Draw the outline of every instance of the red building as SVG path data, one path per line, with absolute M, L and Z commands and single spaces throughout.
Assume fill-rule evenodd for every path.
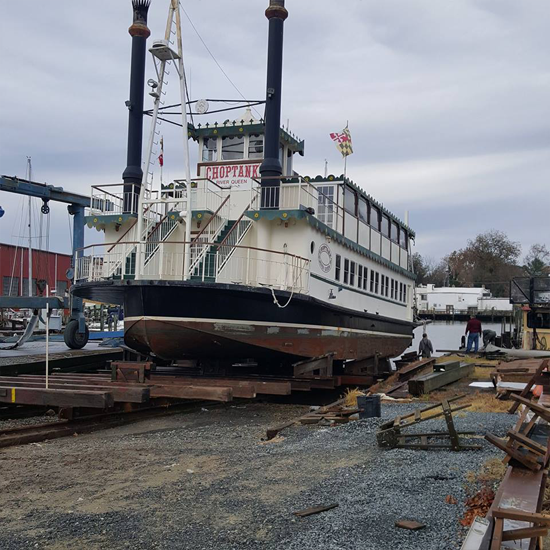
M 0 279 L 2 296 L 28 296 L 28 249 L 7 244 L 0 243 Z M 66 272 L 71 262 L 71 255 L 37 250 L 32 250 L 32 273 L 33 283 L 32 287 L 33 295 L 39 294 L 36 283 L 40 280 L 45 280 L 49 286 L 50 295 L 64 296 L 66 290 L 70 284 L 66 277 Z

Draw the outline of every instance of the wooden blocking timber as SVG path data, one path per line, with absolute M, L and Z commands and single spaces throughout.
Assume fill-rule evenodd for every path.
M 455 360 L 453 361 L 448 361 L 437 363 L 434 364 L 434 371 L 440 372 L 445 371 L 452 370 L 450 369 L 458 368 L 460 365 L 460 361 Z
M 194 399 L 227 402 L 231 401 L 233 396 L 232 388 L 228 387 L 187 386 L 179 385 L 159 385 L 155 384 L 150 386 L 151 398 Z
M 135 381 L 143 383 L 151 370 L 153 363 L 151 362 L 134 362 L 116 361 L 111 364 L 112 374 L 112 381 L 121 381 L 125 382 L 130 381 Z
M 464 364 L 456 368 L 453 368 L 444 372 L 436 372 L 420 376 L 408 382 L 409 391 L 412 395 L 417 396 L 428 393 L 434 390 L 454 382 L 469 375 L 474 371 L 474 364 Z
M 114 402 L 143 403 L 149 401 L 150 393 L 148 387 L 123 386 L 115 386 L 111 385 L 107 382 L 100 385 L 91 384 L 89 385 L 84 382 L 83 384 L 75 383 L 61 383 L 54 380 L 49 382 L 49 389 L 55 389 L 77 391 L 90 391 L 95 392 L 99 391 L 108 392 L 112 395 Z M 36 381 L 18 380 L 17 377 L 12 377 L 6 381 L 4 377 L 0 377 L 0 387 L 10 387 L 15 386 L 23 388 L 28 388 L 45 389 L 45 380 Z
M 114 403 L 113 395 L 109 392 L 101 391 L 80 391 L 60 389 L 30 388 L 11 386 L 13 387 L 0 387 L 0 402 L 27 405 L 37 405 L 67 407 L 83 407 L 105 409 L 112 407 Z
M 325 355 L 304 360 L 293 364 L 293 373 L 295 377 L 306 377 L 316 375 L 329 377 L 333 375 L 333 365 L 334 353 L 329 353 Z

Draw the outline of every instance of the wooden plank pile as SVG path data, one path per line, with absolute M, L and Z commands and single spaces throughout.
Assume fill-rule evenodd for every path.
M 513 459 L 525 467 L 535 471 L 547 468 L 550 457 L 550 450 L 548 445 L 542 445 L 534 439 L 529 436 L 539 418 L 546 422 L 550 422 L 550 410 L 536 403 L 517 395 L 512 395 L 512 399 L 516 402 L 513 406 L 523 404 L 524 408 L 514 428 L 508 431 L 507 438 L 500 438 L 490 434 L 486 434 L 485 438 L 494 445 L 506 453 L 507 457 L 503 460 L 506 463 Z
M 456 412 L 468 408 L 470 404 L 459 405 L 453 408 L 449 404 L 463 398 L 464 394 L 415 411 L 403 416 L 399 416 L 392 420 L 382 424 L 377 434 L 377 442 L 380 447 L 391 448 L 430 449 L 450 449 L 455 451 L 466 450 L 476 450 L 482 448 L 478 445 L 465 445 L 460 440 L 460 436 L 473 435 L 474 432 L 457 432 L 455 428 L 452 415 Z M 444 417 L 448 432 L 428 432 L 403 434 L 402 430 L 417 424 L 440 417 Z M 432 440 L 449 440 L 449 443 L 434 443 Z
M 540 376 L 542 372 L 547 370 L 548 364 L 548 359 L 522 359 L 508 362 L 500 362 L 491 374 L 494 386 L 497 388 L 497 397 L 504 398 L 509 397 L 510 393 L 521 392 L 523 387 L 518 385 L 516 389 L 509 387 L 498 388 L 500 383 L 510 383 L 529 384 L 534 376 Z
M 550 516 L 541 513 L 545 493 L 550 443 L 550 428 L 547 423 L 550 418 L 550 398 L 544 393 L 536 403 L 519 396 L 512 396 L 518 407 L 523 404 L 524 408 L 514 428 L 508 432 L 508 440 L 501 440 L 489 434 L 486 438 L 507 454 L 502 462 L 508 464 L 508 468 L 490 509 L 483 523 L 484 533 L 482 537 L 476 536 L 471 529 L 464 543 L 469 550 L 501 550 L 503 543 L 506 548 L 525 548 L 534 549 L 543 547 L 543 537 L 547 535 L 550 525 Z M 514 541 L 514 546 L 506 545 L 507 541 Z M 538 422 L 539 418 L 545 422 Z

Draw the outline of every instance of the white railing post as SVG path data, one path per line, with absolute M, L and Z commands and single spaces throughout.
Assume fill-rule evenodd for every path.
M 249 282 L 249 276 L 250 258 L 250 248 L 247 248 L 247 255 L 246 274 L 246 283 L 248 286 Z

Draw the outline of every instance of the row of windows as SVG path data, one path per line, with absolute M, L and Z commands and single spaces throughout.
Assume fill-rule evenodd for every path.
M 221 160 L 239 160 L 245 158 L 245 136 L 226 136 L 221 139 Z M 263 158 L 263 136 L 257 135 L 250 135 L 248 141 L 248 154 L 246 158 L 253 159 L 259 159 Z M 202 160 L 204 162 L 210 162 L 217 161 L 218 137 L 214 138 L 204 138 Z
M 392 299 L 403 303 L 407 303 L 407 285 L 385 275 L 371 269 L 370 272 L 370 278 L 368 268 L 345 257 L 342 271 L 342 259 L 340 255 L 336 255 L 335 268 L 335 278 L 337 282 L 342 280 L 343 284 L 350 285 L 371 293 Z
M 393 221 L 386 214 L 382 214 L 378 207 L 368 202 L 366 198 L 359 195 L 355 190 L 348 186 L 344 187 L 344 207 L 345 211 L 353 215 L 379 232 L 406 250 L 408 246 L 408 236 L 406 231 Z

